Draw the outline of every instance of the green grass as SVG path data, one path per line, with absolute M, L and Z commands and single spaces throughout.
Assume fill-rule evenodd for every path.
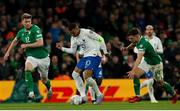
M 179 102 L 176 104 L 171 104 L 171 102 L 169 101 L 159 101 L 159 103 L 157 104 L 153 104 L 149 102 L 151 101 L 144 101 L 137 103 L 119 102 L 105 102 L 100 105 L 94 105 L 90 103 L 77 106 L 76 105 L 72 105 L 68 103 L 1 103 L 0 106 L 0 110 L 15 110 L 19 109 L 24 110 L 63 110 L 61 109 L 66 110 L 179 110 L 180 108 L 180 102 Z

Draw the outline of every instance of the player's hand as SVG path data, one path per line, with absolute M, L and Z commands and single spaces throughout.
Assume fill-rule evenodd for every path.
M 9 54 L 10 53 L 6 53 L 4 56 L 4 59 L 5 61 L 8 60 Z
M 56 48 L 61 49 L 62 49 L 63 45 L 63 43 L 61 42 L 57 43 L 56 44 Z
M 108 59 L 106 56 L 103 56 L 101 60 L 102 64 L 103 64 L 107 63 Z
M 21 44 L 21 48 L 23 49 L 27 48 L 27 44 Z
M 135 74 L 134 76 L 135 72 L 131 70 L 132 71 L 127 72 L 129 78 L 134 78 Z

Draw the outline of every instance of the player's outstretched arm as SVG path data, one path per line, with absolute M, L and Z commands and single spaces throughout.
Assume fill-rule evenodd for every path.
M 13 41 L 11 43 L 6 52 L 4 56 L 4 60 L 8 60 L 9 54 L 12 49 L 18 42 L 16 36 Z
M 57 48 L 63 51 L 64 52 L 72 54 L 75 54 L 77 50 L 77 46 L 76 43 L 74 43 L 71 39 L 71 46 L 72 47 L 68 48 L 63 47 L 63 43 L 62 42 L 56 43 L 56 48 Z
M 158 39 L 158 43 L 157 46 L 158 44 L 157 49 L 157 53 L 162 54 L 163 52 L 163 48 L 162 43 L 160 39 Z
M 126 47 L 122 47 L 121 50 L 121 51 L 125 51 L 131 49 L 132 49 L 136 46 L 134 45 L 136 44 L 132 43 Z

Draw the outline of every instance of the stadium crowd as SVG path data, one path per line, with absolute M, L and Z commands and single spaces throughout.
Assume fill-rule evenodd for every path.
M 104 78 L 123 78 L 126 76 L 126 72 L 130 70 L 135 60 L 135 54 L 131 51 L 125 51 L 121 52 L 120 48 L 129 44 L 127 37 L 127 33 L 132 27 L 136 26 L 140 28 L 143 32 L 146 25 L 150 24 L 154 26 L 156 35 L 161 39 L 164 49 L 164 70 L 165 80 L 179 87 L 178 85 L 180 81 L 180 2 L 177 0 L 51 0 L 51 3 L 47 0 L 0 0 L 0 80 L 12 80 L 16 79 L 19 72 L 23 70 L 25 58 L 23 54 L 23 50 L 19 47 L 15 47 L 7 63 L 3 59 L 4 54 L 9 44 L 16 35 L 16 33 L 21 27 L 21 15 L 25 12 L 31 13 L 33 17 L 33 23 L 38 25 L 42 30 L 46 48 L 49 49 L 51 61 L 49 73 L 49 79 L 69 79 L 76 63 L 75 56 L 64 53 L 55 48 L 55 44 L 60 41 L 63 41 L 65 46 L 70 46 L 70 36 L 67 30 L 67 26 L 69 22 L 77 22 L 83 28 L 91 27 L 105 39 L 108 50 L 111 54 L 111 58 L 109 58 L 108 63 L 103 63 L 103 70 Z

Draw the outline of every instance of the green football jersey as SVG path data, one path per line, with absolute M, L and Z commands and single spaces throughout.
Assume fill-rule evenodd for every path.
M 42 34 L 39 27 L 36 25 L 32 25 L 29 31 L 26 30 L 25 27 L 24 27 L 18 31 L 18 32 L 16 36 L 18 41 L 22 41 L 21 42 L 26 44 L 31 43 L 33 43 L 40 39 L 43 39 Z M 26 48 L 25 51 L 27 57 L 30 56 L 41 59 L 42 58 L 44 58 L 48 56 L 49 55 L 48 51 L 43 47 L 45 46 L 40 46 L 42 47 L 30 48 Z
M 155 65 L 160 63 L 161 62 L 161 58 L 160 57 L 155 51 L 151 44 L 145 39 L 146 38 L 142 36 L 140 39 L 140 40 L 136 45 L 136 49 L 137 47 L 138 51 L 143 51 L 144 53 L 144 60 L 150 65 Z

